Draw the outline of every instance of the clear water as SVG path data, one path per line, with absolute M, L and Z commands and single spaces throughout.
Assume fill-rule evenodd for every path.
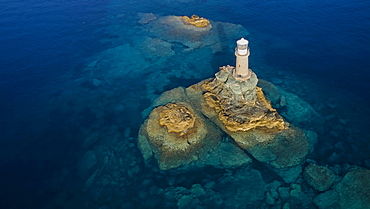
M 327 118 L 326 130 L 319 138 L 317 151 L 310 157 L 328 164 L 339 163 L 351 163 L 366 167 L 365 161 L 369 158 L 369 139 L 370 65 L 370 3 L 366 1 L 351 0 L 299 1 L 233 1 L 221 0 L 185 1 L 167 0 L 139 1 L 109 0 L 89 1 L 42 1 L 30 0 L 26 1 L 0 1 L 0 182 L 0 204 L 7 208 L 45 208 L 59 201 L 66 208 L 79 208 L 88 205 L 90 195 L 82 189 L 87 177 L 79 172 L 81 166 L 78 161 L 88 150 L 101 149 L 101 153 L 109 153 L 110 148 L 116 146 L 117 136 L 131 137 L 127 146 L 133 146 L 139 126 L 143 122 L 142 111 L 162 92 L 180 85 L 187 86 L 214 75 L 219 66 L 235 63 L 232 52 L 227 51 L 204 58 L 208 63 L 203 64 L 203 71 L 193 76 L 177 79 L 171 75 L 173 68 L 170 62 L 164 62 L 162 66 L 149 67 L 144 63 L 133 62 L 136 58 L 120 59 L 128 51 L 122 46 L 135 44 L 145 35 L 139 28 L 137 13 L 147 12 L 159 15 L 199 15 L 211 20 L 241 24 L 248 30 L 251 50 L 251 66 L 259 77 L 273 82 L 283 88 L 298 95 L 313 106 L 319 113 Z M 120 158 L 129 162 L 133 154 L 142 171 L 134 178 L 130 179 L 131 183 L 122 188 L 107 187 L 105 192 L 113 195 L 109 196 L 101 195 L 102 200 L 96 200 L 101 206 L 109 202 L 114 209 L 114 200 L 124 193 L 131 193 L 122 201 L 138 206 L 140 201 L 136 198 L 140 192 L 142 180 L 152 172 L 141 164 L 140 155 L 136 147 L 130 147 L 131 152 L 117 154 Z M 326 159 L 337 149 L 333 145 L 342 140 L 348 150 L 335 162 Z M 187 185 L 200 181 L 190 174 L 183 184 Z M 157 185 L 166 186 L 164 175 L 156 178 Z M 180 57 L 171 61 L 192 67 Z M 102 85 L 94 86 L 94 78 L 102 81 Z M 98 67 L 91 71 L 92 62 Z M 90 136 L 97 139 L 86 142 Z

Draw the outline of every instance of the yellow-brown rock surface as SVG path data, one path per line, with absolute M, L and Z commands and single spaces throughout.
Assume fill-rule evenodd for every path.
M 178 168 L 182 166 L 186 166 L 197 160 L 200 153 L 218 146 L 221 138 L 220 132 L 214 129 L 204 122 L 202 118 L 197 115 L 190 105 L 184 102 L 180 102 L 178 103 L 169 103 L 163 106 L 159 106 L 152 111 L 149 117 L 141 128 L 139 135 L 139 143 L 142 153 L 144 149 L 150 149 L 154 154 L 161 170 L 168 170 Z
M 161 107 L 161 111 L 159 114 L 160 118 L 159 121 L 160 125 L 166 126 L 169 133 L 170 132 L 176 132 L 181 134 L 178 136 L 182 136 L 186 134 L 190 129 L 194 127 L 195 119 L 196 119 L 194 114 L 184 105 L 170 103 L 166 105 Z
M 205 99 L 208 105 L 216 110 L 220 119 L 228 130 L 233 132 L 248 131 L 252 129 L 258 129 L 263 130 L 268 133 L 275 134 L 280 131 L 286 129 L 286 124 L 276 110 L 272 108 L 270 104 L 266 98 L 263 94 L 261 88 L 257 87 L 256 90 L 257 96 L 257 100 L 255 104 L 241 103 L 238 105 L 237 109 L 226 108 L 228 107 L 222 102 L 226 101 L 218 97 L 215 93 L 208 92 L 204 94 Z M 207 88 L 207 82 L 203 86 Z
M 198 15 L 193 15 L 189 18 L 190 17 L 186 16 L 181 17 L 185 20 L 185 24 L 186 23 L 193 25 L 197 27 L 208 27 L 206 26 L 210 25 L 210 21 L 205 18 L 197 16 Z
M 212 109 L 217 115 L 222 124 L 229 133 L 234 133 L 236 142 L 243 148 L 253 145 L 255 143 L 249 143 L 243 142 L 245 137 L 240 138 L 238 135 L 251 131 L 263 132 L 265 134 L 273 135 L 283 130 L 288 128 L 288 125 L 271 105 L 262 92 L 261 88 L 257 87 L 257 78 L 254 73 L 247 82 L 235 80 L 232 75 L 233 68 L 229 66 L 221 68 L 219 74 L 216 74 L 216 78 L 203 83 L 202 87 L 205 91 L 203 95 L 205 101 L 204 105 L 209 106 L 202 109 L 208 109 L 207 113 L 212 114 Z M 270 136 L 262 138 L 256 138 L 256 142 L 263 142 L 271 140 Z
M 235 81 L 232 76 L 232 66 L 226 66 L 221 68 L 219 73 L 216 74 L 216 78 L 203 81 L 187 88 L 186 92 L 189 97 L 197 108 L 201 109 L 202 113 L 232 138 L 242 149 L 246 150 L 258 160 L 267 163 L 276 168 L 282 168 L 291 167 L 300 164 L 307 154 L 309 147 L 305 134 L 302 130 L 294 127 L 285 121 L 271 105 L 262 92 L 261 88 L 257 87 L 257 78 L 253 72 L 251 79 L 246 82 Z

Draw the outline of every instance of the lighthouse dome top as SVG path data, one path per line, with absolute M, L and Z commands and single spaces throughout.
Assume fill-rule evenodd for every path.
M 237 41 L 237 45 L 248 45 L 249 41 L 243 38 L 241 38 L 241 39 Z

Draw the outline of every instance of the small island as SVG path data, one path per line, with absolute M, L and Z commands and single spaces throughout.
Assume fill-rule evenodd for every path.
M 299 165 L 303 162 L 309 150 L 309 141 L 304 131 L 290 124 L 272 107 L 271 103 L 266 97 L 261 88 L 257 86 L 258 79 L 255 73 L 249 68 L 248 61 L 250 51 L 247 39 L 241 38 L 238 42 L 235 50 L 236 60 L 236 67 L 228 66 L 220 67 L 214 78 L 204 80 L 187 88 L 179 87 L 164 93 L 157 99 L 148 118 L 141 127 L 138 139 L 139 147 L 148 165 L 154 161 L 162 171 L 182 172 L 206 166 L 211 166 L 222 169 L 237 168 L 251 163 L 253 158 L 276 169 L 283 169 Z M 229 139 L 226 143 L 225 138 Z

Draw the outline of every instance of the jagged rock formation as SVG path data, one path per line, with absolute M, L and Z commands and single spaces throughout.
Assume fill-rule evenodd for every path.
M 208 27 L 206 26 L 210 25 L 210 21 L 205 18 L 200 17 L 196 15 L 193 15 L 189 18 L 188 16 L 184 16 L 182 17 L 185 21 L 187 23 L 193 25 L 197 27 Z
M 247 164 L 251 161 L 248 155 L 237 152 L 240 148 L 246 151 L 259 161 L 266 163 L 277 169 L 292 167 L 301 164 L 308 152 L 309 146 L 306 135 L 303 131 L 287 123 L 283 119 L 271 105 L 260 88 L 256 86 L 258 81 L 257 76 L 251 70 L 251 78 L 246 81 L 235 80 L 233 76 L 233 67 L 227 66 L 221 68 L 214 79 L 208 79 L 184 89 L 180 87 L 164 93 L 153 104 L 154 109 L 142 127 L 139 136 L 139 146 L 147 162 L 153 157 L 157 159 L 159 166 L 162 170 L 175 169 L 189 169 L 190 164 L 200 167 L 206 165 L 233 168 Z M 237 145 L 221 143 L 221 130 L 230 136 Z M 236 156 L 243 158 L 239 160 L 231 160 Z M 223 154 L 215 159 L 216 153 Z
M 221 67 L 220 71 L 216 74 L 216 78 L 210 81 L 203 83 L 202 87 L 206 90 L 204 97 L 207 104 L 217 112 L 218 116 L 228 131 L 235 132 L 243 132 L 255 129 L 261 129 L 268 133 L 275 134 L 282 130 L 286 129 L 287 125 L 275 109 L 273 109 L 260 88 L 256 87 L 258 80 L 256 74 L 252 72 L 251 78 L 246 81 L 238 81 L 232 75 L 234 68 L 230 66 Z
M 258 80 L 256 74 L 251 71 L 251 78 L 246 81 L 239 81 L 235 80 L 232 74 L 234 68 L 230 66 L 220 68 L 219 72 L 216 74 L 216 78 L 206 81 L 201 84 L 203 98 L 202 109 L 203 113 L 213 122 L 234 139 L 237 144 L 255 157 L 259 161 L 267 163 L 276 168 L 284 168 L 294 166 L 300 164 L 308 152 L 309 146 L 304 132 L 284 121 L 266 98 L 260 87 L 256 86 Z

